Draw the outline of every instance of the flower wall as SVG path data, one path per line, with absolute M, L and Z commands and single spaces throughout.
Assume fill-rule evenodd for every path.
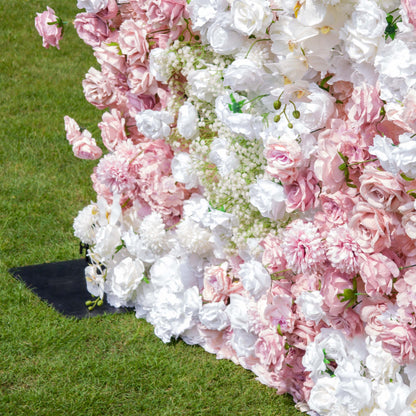
M 78 8 L 85 10 L 75 17 L 74 25 L 79 37 L 92 47 L 99 69 L 90 68 L 82 84 L 87 101 L 104 111 L 99 125 L 103 147 L 99 147 L 89 131 L 80 129 L 76 121 L 65 115 L 65 130 L 76 157 L 99 160 L 91 176 L 97 200 L 81 210 L 74 222 L 75 235 L 88 246 L 91 263 L 85 270 L 88 289 L 96 298 L 91 307 L 105 297 L 114 306 L 134 307 L 138 318 L 145 318 L 165 343 L 176 337 L 253 371 L 261 382 L 293 397 L 299 408 L 312 415 L 409 416 L 416 413 L 416 179 L 416 2 L 412 0 L 303 0 L 78 0 Z M 65 24 L 50 7 L 34 19 L 45 47 L 59 46 Z

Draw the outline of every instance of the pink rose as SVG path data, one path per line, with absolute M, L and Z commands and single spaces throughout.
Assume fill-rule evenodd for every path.
M 367 294 L 373 297 L 379 295 L 388 295 L 392 292 L 393 277 L 397 278 L 400 273 L 399 269 L 393 261 L 381 253 L 375 253 L 370 255 L 360 255 L 359 260 L 359 273 L 365 285 L 365 290 Z
M 379 91 L 371 85 L 365 84 L 361 84 L 360 86 L 355 88 L 350 99 L 346 105 L 345 110 L 348 115 L 348 118 L 352 126 L 359 130 L 363 124 L 367 124 L 374 123 L 380 119 L 380 110 L 383 104 L 379 96 Z
M 342 314 L 335 316 L 328 316 L 329 323 L 331 327 L 339 330 L 343 332 L 348 338 L 352 338 L 360 334 L 363 334 L 364 330 L 363 324 L 361 320 L 359 315 L 350 308 L 343 310 Z
M 147 57 L 147 53 L 149 52 L 149 48 L 146 29 L 142 26 L 140 22 L 136 22 L 132 20 L 126 20 L 120 25 L 119 42 L 120 48 L 123 54 L 127 55 L 128 61 L 131 65 L 137 63 L 144 63 Z
M 343 293 L 345 289 L 353 289 L 352 276 L 341 272 L 335 269 L 328 268 L 322 277 L 322 287 L 320 292 L 324 299 L 324 310 L 330 315 L 335 316 L 343 313 L 349 301 L 342 302 L 338 296 Z
M 226 300 L 229 297 L 232 281 L 230 277 L 227 272 L 228 267 L 227 263 L 224 263 L 220 266 L 213 266 L 205 268 L 204 279 L 204 288 L 202 292 L 202 296 L 204 300 L 214 302 L 218 302 Z
M 341 225 L 347 222 L 349 213 L 351 212 L 356 202 L 355 201 L 353 196 L 341 191 L 338 191 L 334 193 L 321 193 L 319 197 L 321 204 L 322 211 L 318 211 L 316 215 L 316 220 L 323 224 L 322 226 L 333 224 L 334 225 Z M 352 188 L 348 188 L 348 191 L 352 192 Z
M 415 291 L 416 285 L 416 272 L 415 268 L 410 268 L 412 269 L 407 270 L 402 279 L 397 280 L 397 281 L 394 285 L 395 290 L 398 292 L 397 297 L 397 303 L 399 307 L 409 310 L 412 315 L 415 315 L 416 311 L 416 295 Z
M 103 142 L 107 149 L 111 151 L 114 151 L 118 144 L 128 139 L 127 138 L 125 130 L 125 119 L 121 117 L 121 113 L 117 109 L 112 109 L 110 114 L 107 112 L 102 115 L 102 121 L 97 125 L 100 129 Z
M 146 94 L 151 95 L 156 94 L 158 90 L 158 86 L 157 82 L 146 66 L 142 65 L 135 65 L 129 67 L 129 71 L 127 77 L 127 83 L 130 88 L 130 91 L 134 94 L 141 95 Z
M 95 140 L 92 138 L 91 133 L 86 130 L 82 131 L 82 138 L 76 141 L 73 145 L 73 150 L 74 154 L 77 158 L 84 159 L 92 160 L 99 159 L 102 155 L 102 150 L 96 144 Z
M 94 55 L 100 65 L 103 69 L 106 68 L 106 70 L 115 73 L 119 72 L 124 74 L 126 71 L 126 60 L 124 55 L 120 55 L 120 48 L 116 45 L 119 40 L 118 31 L 112 33 L 109 37 L 106 42 L 103 42 L 98 46 L 94 48 Z
M 361 195 L 369 204 L 375 208 L 390 211 L 395 211 L 400 206 L 410 201 L 410 198 L 405 191 L 402 183 L 393 175 L 389 172 L 379 170 L 373 167 L 366 167 L 363 173 L 359 178 L 361 185 L 359 189 Z
M 157 27 L 163 25 L 167 25 L 171 27 L 177 24 L 181 18 L 185 10 L 186 2 L 185 0 L 150 0 L 147 4 L 147 12 L 148 24 L 153 27 Z
M 101 10 L 97 13 L 97 16 L 104 20 L 108 20 L 112 19 L 116 17 L 119 11 L 119 7 L 117 3 L 117 0 L 108 0 L 107 6 L 105 9 Z
M 401 0 L 401 4 L 409 19 L 409 21 L 416 29 L 416 0 Z
M 62 38 L 62 21 L 55 15 L 55 11 L 51 8 L 47 6 L 47 10 L 42 13 L 37 13 L 37 16 L 35 18 L 35 26 L 38 32 L 43 39 L 43 47 L 48 48 L 50 46 L 57 47 L 57 49 L 60 49 L 59 42 Z M 48 24 L 53 23 L 55 24 Z
M 353 236 L 354 236 L 362 251 L 366 253 L 379 252 L 386 248 L 390 247 L 394 230 L 398 223 L 397 218 L 393 215 L 377 209 L 373 207 L 369 204 L 364 202 L 360 202 L 354 207 L 353 215 L 348 224 Z
M 286 352 L 285 345 L 285 338 L 277 334 L 276 330 L 267 329 L 260 332 L 259 336 L 255 344 L 255 354 L 259 359 L 262 364 L 266 366 L 274 365 L 275 367 L 280 368 L 284 361 Z
M 312 170 L 307 169 L 299 174 L 296 181 L 283 187 L 287 197 L 286 202 L 286 211 L 290 213 L 296 210 L 302 211 L 303 212 L 317 206 L 319 193 L 320 193 L 320 188 L 318 184 L 318 180 Z
M 267 165 L 266 170 L 271 176 L 279 179 L 283 182 L 290 183 L 296 179 L 298 173 L 297 171 L 303 161 L 302 151 L 298 143 L 293 140 L 277 139 L 267 145 L 264 151 L 264 155 L 267 161 Z
M 95 14 L 89 13 L 81 13 L 76 15 L 74 22 L 74 26 L 77 32 L 79 37 L 88 45 L 95 47 L 99 46 L 103 40 L 107 39 L 110 33 L 110 31 L 106 23 Z

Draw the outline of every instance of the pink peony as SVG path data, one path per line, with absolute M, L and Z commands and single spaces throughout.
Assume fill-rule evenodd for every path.
M 341 331 L 346 337 L 350 338 L 364 333 L 364 327 L 359 315 L 352 309 L 348 308 L 343 311 L 340 315 L 334 315 L 336 316 L 329 315 L 327 316 L 330 326 Z
M 285 229 L 282 244 L 282 249 L 286 259 L 288 267 L 292 269 L 296 273 L 309 271 L 319 269 L 322 267 L 326 259 L 324 245 L 322 241 L 322 237 L 317 228 L 314 224 L 299 219 L 294 221 Z
M 397 218 L 393 215 L 377 209 L 373 207 L 369 204 L 364 202 L 360 202 L 355 207 L 351 218 L 348 225 L 354 238 L 359 245 L 362 251 L 366 253 L 379 252 L 391 246 L 392 235 L 398 224 Z
M 81 132 L 79 126 L 76 121 L 68 116 L 65 116 L 64 119 L 66 135 L 66 137 L 70 144 L 72 145 L 78 140 L 81 138 Z
M 128 61 L 130 65 L 141 63 L 143 64 L 147 58 L 147 54 L 149 51 L 149 47 L 147 39 L 147 32 L 140 22 L 136 22 L 132 20 L 125 20 L 120 27 L 119 40 L 120 48 L 123 54 L 127 55 Z
M 92 138 L 91 133 L 86 130 L 83 130 L 81 138 L 73 143 L 73 149 L 74 155 L 78 158 L 83 159 L 94 160 L 98 159 L 102 156 L 102 152 L 101 148 L 97 146 L 94 138 Z
M 379 96 L 379 92 L 374 86 L 363 83 L 358 87 L 354 88 L 352 95 L 350 99 L 345 106 L 345 110 L 348 116 L 349 121 L 354 128 L 359 129 L 365 124 L 376 123 L 380 118 L 380 110 L 383 105 L 383 103 Z
M 88 102 L 95 106 L 99 109 L 104 109 L 107 107 L 113 107 L 117 105 L 119 98 L 116 90 L 115 90 L 113 85 L 108 78 L 104 74 L 92 67 L 91 67 L 82 83 L 85 96 Z
M 76 16 L 74 22 L 74 26 L 77 32 L 79 37 L 88 45 L 95 47 L 99 46 L 101 43 L 103 41 L 109 37 L 110 31 L 105 21 L 99 18 L 96 14 L 88 13 L 81 13 Z
M 102 115 L 102 121 L 97 125 L 100 129 L 103 142 L 107 149 L 111 151 L 115 150 L 118 144 L 127 140 L 127 137 L 125 129 L 125 119 L 121 117 L 121 115 L 119 111 L 113 108 L 110 113 L 108 111 Z
M 38 32 L 43 39 L 43 47 L 48 48 L 52 46 L 60 50 L 59 42 L 62 38 L 62 21 L 55 15 L 55 11 L 51 8 L 47 6 L 47 10 L 42 13 L 37 13 L 37 16 L 35 18 L 35 26 Z
M 299 174 L 296 180 L 290 184 L 284 186 L 284 190 L 287 197 L 286 202 L 286 211 L 290 213 L 296 210 L 302 211 L 303 212 L 317 206 L 319 193 L 320 193 L 320 188 L 318 184 L 318 180 L 311 170 L 307 169 Z
M 286 350 L 285 347 L 285 337 L 281 336 L 275 330 L 267 329 L 260 332 L 259 336 L 255 344 L 255 354 L 263 365 L 268 366 L 272 365 L 276 368 L 281 367 L 285 359 Z

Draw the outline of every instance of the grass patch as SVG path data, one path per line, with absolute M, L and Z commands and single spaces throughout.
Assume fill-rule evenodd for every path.
M 49 5 L 65 20 L 71 20 L 77 12 L 75 0 L 63 0 L 48 2 L 37 0 L 10 0 L 0 2 L 0 43 L 2 50 L 0 57 L 0 158 L 2 173 L 0 184 L 0 402 L 1 415 L 170 415 L 268 415 L 291 416 L 298 415 L 289 396 L 276 396 L 276 392 L 255 381 L 253 374 L 227 361 L 219 361 L 199 347 L 177 342 L 165 345 L 153 333 L 153 328 L 143 320 L 137 320 L 133 314 L 111 315 L 80 320 L 70 319 L 61 316 L 8 274 L 9 267 L 72 259 L 78 256 L 78 240 L 73 237 L 72 222 L 78 211 L 95 198 L 89 177 L 96 162 L 75 159 L 65 137 L 63 116 L 68 114 L 99 138 L 98 124 L 101 113 L 86 102 L 83 96 L 81 82 L 89 67 L 97 65 L 90 49 L 77 37 L 73 27 L 67 27 L 60 51 L 42 49 L 41 40 L 34 27 L 34 16 Z

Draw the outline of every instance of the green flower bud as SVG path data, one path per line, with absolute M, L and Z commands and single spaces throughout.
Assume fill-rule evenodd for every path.
M 97 306 L 102 306 L 103 304 L 103 300 L 101 299 L 97 302 Z
M 89 300 L 85 302 L 85 305 L 88 306 L 92 305 L 92 301 L 90 300 Z
M 279 110 L 280 109 L 282 104 L 280 100 L 276 100 L 273 104 L 275 110 Z
M 178 40 L 182 42 L 182 40 L 183 42 L 185 38 L 184 35 L 180 35 L 178 38 Z
M 274 118 L 274 122 L 278 123 L 280 121 L 281 117 L 280 115 L 276 115 Z
M 289 122 L 288 124 L 288 128 L 292 129 L 293 128 L 293 124 Z
M 299 119 L 300 117 L 300 112 L 298 110 L 294 110 L 292 114 L 295 119 Z

